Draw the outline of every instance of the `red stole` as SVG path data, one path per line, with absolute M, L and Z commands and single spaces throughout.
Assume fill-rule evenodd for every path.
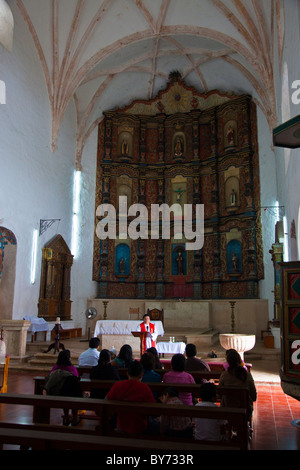
M 155 325 L 151 323 L 149 323 L 149 331 L 152 335 L 154 333 L 155 329 Z M 141 331 L 142 332 L 147 332 L 145 323 L 141 323 L 140 325 Z M 146 336 L 144 339 L 144 349 L 146 352 L 147 347 L 146 346 Z M 151 340 L 151 346 L 153 347 L 157 346 L 155 344 L 155 341 Z

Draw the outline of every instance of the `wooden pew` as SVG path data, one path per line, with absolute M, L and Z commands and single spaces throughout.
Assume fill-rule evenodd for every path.
M 27 425 L 7 423 L 0 423 L 0 449 L 4 444 L 17 445 L 21 446 L 24 450 L 30 448 L 33 450 L 104 450 L 117 451 L 132 450 L 144 452 L 145 448 L 145 442 L 141 439 L 124 439 L 121 437 L 103 436 L 78 432 L 71 432 L 67 429 L 59 431 L 48 426 L 43 428 L 37 425 Z M 153 440 L 149 439 L 147 442 L 147 450 L 158 451 L 171 451 L 178 452 L 178 442 Z M 211 450 L 211 446 L 203 444 L 200 445 L 196 442 L 188 442 L 184 444 L 184 451 Z M 224 450 L 224 446 L 215 445 L 213 450 Z M 228 447 L 226 450 L 235 450 L 235 448 Z
M 209 381 L 210 380 L 218 381 L 221 374 L 221 371 L 190 371 L 192 372 L 188 372 L 195 378 L 196 383 L 199 383 L 204 379 Z M 89 376 L 91 369 L 91 367 L 87 366 L 76 366 L 78 372 L 80 377 L 87 375 Z M 118 368 L 118 371 L 121 379 L 127 379 L 128 377 L 127 372 L 127 368 Z M 155 369 L 154 372 L 158 373 L 161 377 L 162 379 L 164 375 L 164 374 L 170 371 L 166 369 Z
M 178 392 L 188 392 L 192 393 L 195 399 L 199 398 L 200 384 L 176 384 L 154 383 L 148 383 L 148 385 L 153 392 L 158 392 L 161 396 L 168 387 L 172 386 L 178 390 Z M 238 388 L 230 386 L 224 387 L 217 386 L 217 396 L 219 401 L 223 395 L 229 394 L 237 398 L 241 404 L 241 408 L 248 410 L 249 406 L 249 393 L 248 389 L 244 387 Z M 107 390 L 111 388 L 116 381 L 110 380 L 94 380 L 81 378 L 79 384 L 83 393 L 98 389 L 103 390 Z M 38 421 L 48 423 L 50 419 L 50 409 L 45 408 L 41 409 L 35 407 L 33 412 L 34 422 Z M 41 395 L 44 393 L 45 377 L 40 377 L 34 377 L 34 394 Z M 88 414 L 81 417 L 85 419 L 97 419 L 97 416 L 93 414 Z
M 153 392 L 159 392 L 162 394 L 169 387 L 173 387 L 177 389 L 179 393 L 182 392 L 191 392 L 195 398 L 199 398 L 200 384 L 183 384 L 173 383 L 175 384 L 158 382 L 148 382 L 147 384 Z M 82 392 L 91 392 L 91 390 L 100 389 L 106 390 L 111 388 L 116 381 L 112 380 L 93 380 L 85 378 L 81 378 L 79 382 Z M 233 386 L 221 387 L 217 385 L 217 392 L 220 397 L 224 394 L 228 394 L 230 393 L 235 396 L 240 397 L 242 401 L 242 406 L 246 408 L 248 405 L 248 389 L 245 387 L 238 388 Z M 38 395 L 42 395 L 44 391 L 46 377 L 42 376 L 37 376 L 33 378 L 34 382 L 34 393 Z
M 236 429 L 237 435 L 235 441 L 205 442 L 204 446 L 212 446 L 228 448 L 228 447 L 243 450 L 248 449 L 248 431 L 246 410 L 233 408 L 205 407 L 197 407 L 181 405 L 179 406 L 154 403 L 147 403 L 125 402 L 107 400 L 60 397 L 55 397 L 42 395 L 0 394 L 0 404 L 26 405 L 38 409 L 61 409 L 68 408 L 80 410 L 84 409 L 96 412 L 99 418 L 98 425 L 95 432 L 101 436 L 111 436 L 111 439 L 120 438 L 132 439 L 132 436 L 124 434 L 114 435 L 114 430 L 110 428 L 110 419 L 113 414 L 124 411 L 129 412 L 137 412 L 142 415 L 153 416 L 167 415 L 170 416 L 188 416 L 192 418 L 202 418 L 226 420 Z M 146 436 L 143 434 L 138 436 L 134 436 L 134 441 L 139 440 L 142 442 L 147 438 L 147 443 L 144 442 L 144 448 L 150 449 L 152 445 L 149 441 L 160 441 L 164 444 L 163 448 L 170 449 L 170 442 L 175 440 L 162 439 L 162 436 Z M 192 443 L 194 449 L 201 449 L 202 441 L 194 441 L 180 438 L 179 444 L 177 440 L 177 449 L 187 450 Z M 5 431 L 0 431 L 0 444 L 7 442 L 5 435 Z M 22 438 L 21 430 L 15 438 Z M 51 432 L 50 429 L 45 427 L 45 432 Z M 21 429 L 20 425 L 16 424 L 16 429 Z M 73 433 L 72 428 L 68 428 L 69 432 Z M 51 436 L 47 436 L 48 441 L 52 439 Z M 133 444 L 128 441 L 128 446 Z M 32 427 L 29 431 L 35 431 Z M 5 425 L 1 423 L 0 428 Z M 22 445 L 26 445 L 24 440 Z M 42 439 L 42 430 L 40 434 Z M 69 440 L 66 445 L 70 444 Z M 109 441 L 113 444 L 113 440 Z M 115 444 L 115 449 L 118 448 Z M 11 436 L 13 439 L 13 432 Z M 30 436 L 34 439 L 33 435 Z

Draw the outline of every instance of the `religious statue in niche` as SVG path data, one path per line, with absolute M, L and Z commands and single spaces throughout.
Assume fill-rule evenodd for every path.
M 123 138 L 122 144 L 121 147 L 121 152 L 122 156 L 127 156 L 129 151 L 129 147 L 127 139 Z
M 176 193 L 176 202 L 177 204 L 181 204 L 182 200 L 183 193 L 186 191 L 180 187 L 173 191 Z
M 235 121 L 229 121 L 225 127 L 225 134 L 224 138 L 225 142 L 224 143 L 224 147 L 232 147 L 236 145 L 236 125 Z
M 181 245 L 173 245 L 172 252 L 172 275 L 175 275 L 182 276 L 186 274 L 186 253 L 184 244 L 179 244 Z
M 173 154 L 175 159 L 182 160 L 184 156 L 185 152 L 185 136 L 183 132 L 181 131 L 176 131 L 173 137 L 173 145 L 172 143 L 173 149 Z M 178 124 L 176 126 L 177 130 L 182 125 Z
M 226 179 L 225 184 L 225 192 L 226 208 L 229 212 L 236 211 L 239 205 L 239 180 L 237 176 L 232 171 L 231 176 L 230 176 Z
M 117 145 L 118 150 L 118 154 L 122 160 L 123 161 L 129 161 L 131 157 L 132 151 L 132 143 L 133 145 L 132 138 L 133 140 L 132 132 L 134 132 L 130 129 L 132 128 L 124 127 L 123 128 L 119 130 L 118 141 L 118 147 Z
M 234 130 L 232 126 L 229 126 L 227 132 L 227 144 L 230 145 L 234 145 L 234 140 L 235 134 Z
M 184 145 L 183 140 L 181 136 L 177 136 L 175 140 L 174 151 L 174 155 L 177 156 L 183 156 L 184 149 Z
M 130 247 L 126 244 L 122 243 L 117 245 L 115 253 L 115 275 L 118 277 L 128 277 L 130 273 Z
M 123 257 L 120 259 L 119 266 L 119 272 L 120 274 L 125 273 L 125 268 L 126 266 L 124 258 Z
M 233 272 L 237 272 L 238 264 L 238 260 L 237 256 L 235 252 L 233 252 L 232 255 L 231 260 L 232 270 Z
M 184 261 L 181 252 L 179 252 L 177 257 L 176 259 L 177 267 L 177 271 L 178 275 L 184 275 Z
M 241 252 L 241 244 L 239 240 L 232 240 L 228 243 L 227 248 L 227 270 L 229 275 L 239 275 L 242 273 Z
M 233 188 L 231 193 L 230 196 L 230 206 L 236 206 L 237 204 L 237 195 L 235 189 Z

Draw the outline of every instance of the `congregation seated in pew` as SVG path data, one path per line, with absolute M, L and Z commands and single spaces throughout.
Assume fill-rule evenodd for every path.
M 155 361 L 154 356 L 150 353 L 145 352 L 142 356 L 140 361 L 143 368 L 143 375 L 142 382 L 157 383 L 161 383 L 161 378 L 160 374 L 159 374 L 152 369 L 154 369 Z M 153 391 L 154 398 L 158 401 L 159 401 L 159 394 L 157 391 Z
M 157 369 L 164 369 L 163 363 L 160 361 L 157 350 L 155 347 L 151 347 L 146 350 L 147 353 L 151 353 L 153 355 L 155 363 L 154 368 Z
M 111 355 L 110 351 L 106 349 L 102 349 L 100 353 L 97 366 L 92 367 L 90 373 L 90 379 L 95 380 L 117 380 L 115 381 L 121 380 L 119 373 L 117 368 L 111 364 Z M 90 395 L 91 398 L 105 398 L 109 390 L 97 389 L 92 389 Z
M 143 368 L 143 375 L 142 382 L 161 382 L 161 376 L 156 372 L 154 370 L 155 363 L 154 362 L 154 356 L 150 353 L 145 352 L 142 356 L 140 361 Z
M 89 340 L 89 348 L 85 351 L 82 352 L 79 356 L 78 361 L 78 365 L 81 366 L 95 366 L 97 365 L 100 353 L 99 350 L 100 344 L 100 340 L 98 337 L 94 337 Z
M 47 395 L 54 395 L 72 397 L 82 397 L 82 393 L 78 383 L 80 379 L 76 367 L 72 364 L 70 350 L 65 349 L 58 353 L 57 361 L 51 370 L 46 382 L 45 388 Z M 64 408 L 63 424 L 67 425 L 71 424 L 76 426 L 80 420 L 78 416 L 78 410 L 73 409 L 71 418 L 69 415 L 69 408 Z
M 231 349 L 227 351 L 226 357 L 228 364 L 227 370 L 224 371 L 220 376 L 219 385 L 224 387 L 229 386 L 239 387 L 243 386 L 248 388 L 249 394 L 249 407 L 248 414 L 250 423 L 251 421 L 253 410 L 253 402 L 255 402 L 257 398 L 257 393 L 253 377 L 242 362 L 239 354 L 235 349 Z M 234 397 L 231 397 L 229 394 L 222 397 L 221 406 L 234 407 L 240 407 L 242 406 L 241 402 Z
M 186 345 L 185 352 L 186 356 L 185 369 L 186 372 L 193 371 L 211 371 L 210 366 L 203 360 L 196 357 L 197 355 L 197 350 L 195 345 L 191 343 L 190 343 Z M 202 379 L 199 383 L 204 383 L 206 379 Z
M 170 371 L 165 373 L 163 379 L 163 383 L 172 383 L 172 384 L 176 383 L 195 384 L 195 381 L 192 375 L 185 371 L 185 364 L 186 360 L 183 354 L 178 353 L 172 356 L 171 363 L 172 368 Z M 185 405 L 193 405 L 193 398 L 192 393 L 185 392 L 187 393 L 180 392 L 179 397 Z
M 129 402 L 135 402 L 156 403 L 156 401 L 151 390 L 147 384 L 142 382 L 143 372 L 143 368 L 140 361 L 134 360 L 128 366 L 128 379 L 116 382 L 111 388 L 106 397 L 109 400 L 115 400 Z M 140 434 L 144 433 L 157 434 L 159 431 L 159 424 L 156 420 L 137 413 L 124 411 L 118 413 L 117 418 L 117 430 L 122 433 L 133 434 Z
M 194 418 L 193 420 L 195 424 L 194 435 L 195 439 L 197 440 L 220 441 L 224 435 L 224 428 L 227 423 L 223 420 L 219 420 L 204 418 Z M 218 407 L 216 403 L 217 397 L 217 389 L 214 383 L 208 383 L 201 384 L 200 388 L 199 393 L 201 401 L 195 405 L 197 406 Z
M 161 415 L 160 418 L 160 433 L 167 436 L 174 437 L 178 437 L 193 438 L 193 424 L 191 418 L 182 416 L 171 416 Z M 163 404 L 170 405 L 183 405 L 183 402 L 179 399 L 178 395 L 178 391 L 172 387 L 168 387 L 164 392 L 160 399 Z
M 133 353 L 132 348 L 129 344 L 124 344 L 120 349 L 119 353 L 116 356 L 112 362 L 112 365 L 118 368 L 127 368 L 129 365 L 133 360 Z

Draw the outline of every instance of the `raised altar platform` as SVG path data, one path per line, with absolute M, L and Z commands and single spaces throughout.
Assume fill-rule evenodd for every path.
M 142 320 L 100 320 L 95 323 L 94 336 L 98 336 L 100 340 L 100 345 L 101 349 L 109 349 L 113 346 L 118 352 L 123 344 L 130 344 L 134 353 L 138 354 L 140 350 L 140 339 L 132 335 L 131 332 L 136 330 L 141 321 Z M 152 321 L 155 326 L 157 334 L 162 337 L 164 334 L 164 329 L 161 321 Z
M 96 298 L 87 300 L 87 308 L 94 307 L 97 311 L 97 315 L 93 323 L 88 323 L 93 331 L 97 320 L 104 319 L 104 306 L 103 301 L 108 302 L 106 312 L 107 316 L 106 320 L 129 320 L 129 308 L 139 308 L 139 320 L 148 309 L 158 308 L 164 310 L 164 328 L 166 335 L 173 336 L 168 333 L 172 329 L 184 330 L 202 330 L 202 331 L 210 329 L 216 330 L 220 333 L 228 333 L 231 329 L 231 313 L 230 300 L 236 300 L 235 311 L 235 323 L 236 333 L 253 334 L 260 338 L 261 331 L 266 329 L 269 318 L 268 299 L 239 299 L 217 300 L 180 300 L 118 299 L 105 299 Z
M 194 343 L 199 351 L 206 353 L 211 351 L 218 340 L 219 333 L 227 333 L 231 331 L 231 313 L 230 300 L 179 300 L 119 299 L 87 299 L 87 308 L 93 307 L 98 311 L 95 320 L 88 321 L 87 328 L 91 328 L 91 332 L 95 331 L 96 323 L 104 319 L 104 302 L 107 302 L 106 311 L 106 320 L 115 322 L 121 320 L 128 324 L 130 320 L 129 308 L 139 309 L 139 316 L 136 321 L 141 323 L 143 314 L 149 309 L 157 308 L 164 311 L 164 321 L 163 326 L 166 338 L 175 337 L 176 342 Z M 261 331 L 266 329 L 268 321 L 268 299 L 236 299 L 235 314 L 235 329 L 237 333 L 250 334 L 255 334 L 258 339 L 261 335 Z M 102 335 L 103 344 L 109 349 L 113 346 L 118 349 L 118 344 L 131 344 L 134 350 L 139 351 L 139 339 L 132 337 L 130 330 L 127 335 L 115 339 L 110 335 Z M 164 341 L 160 335 L 157 342 Z M 114 344 L 112 340 L 122 342 Z

